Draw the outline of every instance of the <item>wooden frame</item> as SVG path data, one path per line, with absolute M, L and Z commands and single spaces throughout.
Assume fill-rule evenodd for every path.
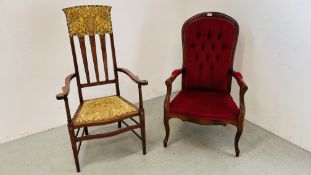
M 169 106 L 171 99 L 172 88 L 172 84 L 177 77 L 182 74 L 186 73 L 185 60 L 185 54 L 183 54 L 183 65 L 181 69 L 175 70 L 169 78 L 165 82 L 167 88 L 167 92 L 164 103 L 164 123 L 166 134 L 163 143 L 166 148 L 167 144 L 169 138 L 170 132 L 169 120 L 173 118 L 181 119 L 181 120 L 203 125 L 223 125 L 230 124 L 236 126 L 237 130 L 234 143 L 235 145 L 236 157 L 238 157 L 240 153 L 239 146 L 238 147 L 239 140 L 243 131 L 244 120 L 245 116 L 245 107 L 244 96 L 248 88 L 242 77 L 240 73 L 233 71 L 233 60 L 232 61 L 231 69 L 229 72 L 236 80 L 240 88 L 239 98 L 239 102 L 240 108 L 238 120 L 220 120 L 198 119 L 191 116 L 177 115 L 170 112 L 170 106 Z M 212 14 L 213 17 L 217 17 L 226 19 L 232 21 L 236 27 L 235 44 L 232 57 L 234 60 L 234 54 L 238 37 L 239 30 L 238 23 L 232 18 L 224 14 L 216 12 L 204 12 L 199 14 L 192 17 L 185 22 L 182 29 L 182 33 L 183 33 L 185 25 L 194 20 L 200 18 L 205 17 L 209 17 L 208 14 Z M 230 94 L 231 89 L 231 79 L 228 87 L 228 91 Z M 182 90 L 185 86 L 184 78 L 182 78 Z M 183 49 L 185 49 L 184 39 L 182 36 Z
M 65 78 L 65 85 L 62 89 L 62 92 L 56 95 L 57 100 L 64 100 L 67 117 L 67 125 L 72 147 L 76 168 L 77 172 L 80 172 L 80 166 L 78 156 L 82 142 L 82 141 L 102 138 L 114 136 L 131 130 L 142 142 L 142 146 L 143 154 L 146 155 L 146 145 L 145 122 L 145 115 L 143 105 L 142 90 L 142 86 L 147 85 L 149 81 L 141 80 L 127 69 L 117 67 L 113 33 L 108 33 L 104 35 L 99 35 L 100 39 L 101 49 L 103 58 L 105 79 L 104 81 L 100 81 L 99 76 L 96 48 L 95 35 L 89 36 L 95 74 L 96 78 L 96 82 L 91 82 L 89 73 L 87 56 L 86 52 L 85 41 L 86 36 L 78 37 L 80 46 L 87 83 L 81 84 L 80 79 L 78 64 L 75 48 L 74 37 L 72 36 L 69 37 L 72 51 L 75 73 L 71 74 Z M 77 115 L 84 101 L 82 90 L 84 88 L 101 85 L 111 84 L 115 84 L 116 94 L 118 96 L 124 101 L 133 107 L 137 109 L 137 111 L 125 114 L 115 119 L 107 121 L 97 121 L 92 123 L 82 124 L 76 124 L 72 121 Z M 135 106 L 120 96 L 118 72 L 124 73 L 126 75 L 138 85 L 139 103 L 139 107 Z M 75 114 L 72 116 L 69 106 L 68 97 L 70 90 L 70 81 L 76 77 L 76 80 L 80 104 Z M 91 135 L 88 130 L 88 127 L 110 124 L 117 122 L 119 129 L 111 132 Z M 108 74 L 106 46 L 105 35 L 109 34 L 111 46 L 114 76 L 114 79 L 110 80 Z M 134 125 L 130 125 L 124 121 L 128 119 L 135 123 Z M 139 135 L 134 129 L 141 129 L 141 134 Z M 133 118 L 139 115 L 139 121 Z M 122 123 L 127 127 L 121 128 Z M 82 127 L 82 134 L 79 133 Z

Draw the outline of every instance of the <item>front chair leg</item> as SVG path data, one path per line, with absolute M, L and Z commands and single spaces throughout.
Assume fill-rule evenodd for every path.
M 141 135 L 142 145 L 143 153 L 145 156 L 146 152 L 146 141 L 145 126 L 145 118 L 143 109 L 140 113 L 140 121 Z
M 79 172 L 80 172 L 80 166 L 78 157 L 78 153 L 75 137 L 74 128 L 72 126 L 68 126 L 68 129 L 71 142 L 72 149 L 75 162 L 76 167 L 76 171 Z
M 170 132 L 169 120 L 165 115 L 164 117 L 164 123 L 166 134 L 164 141 L 163 140 L 164 147 L 167 147 L 167 143 L 169 138 Z
M 243 130 L 238 128 L 236 133 L 235 140 L 235 145 L 236 157 L 239 157 L 240 153 L 239 145 L 238 144 L 243 131 Z

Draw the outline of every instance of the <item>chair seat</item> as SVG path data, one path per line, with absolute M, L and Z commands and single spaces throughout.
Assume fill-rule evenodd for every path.
M 73 124 L 76 125 L 93 124 L 106 122 L 113 121 L 117 121 L 127 117 L 130 117 L 138 114 L 139 112 L 138 108 L 137 107 L 121 97 L 117 96 L 108 96 L 110 97 L 106 97 L 100 98 L 84 101 L 77 111 L 76 115 L 73 120 Z
M 174 98 L 170 104 L 170 114 L 174 114 L 187 116 L 201 119 L 216 120 L 237 120 L 239 112 L 239 109 L 233 100 L 230 94 L 224 92 L 206 91 L 189 91 L 184 90 L 179 92 L 177 96 Z

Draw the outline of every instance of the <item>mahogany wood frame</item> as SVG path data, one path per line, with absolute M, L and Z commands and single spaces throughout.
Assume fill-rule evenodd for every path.
M 128 70 L 124 68 L 118 68 L 117 66 L 114 42 L 113 33 L 109 34 L 111 46 L 114 75 L 114 79 L 109 80 L 108 73 L 107 58 L 105 36 L 100 34 L 100 40 L 101 48 L 103 59 L 105 75 L 105 81 L 99 81 L 99 75 L 97 57 L 96 53 L 95 36 L 89 36 L 94 67 L 96 78 L 96 82 L 91 82 L 90 78 L 89 73 L 86 50 L 85 43 L 85 37 L 78 37 L 80 46 L 87 83 L 83 84 L 80 81 L 80 77 L 79 73 L 76 53 L 75 48 L 74 40 L 72 36 L 70 36 L 70 41 L 73 58 L 75 73 L 71 74 L 65 78 L 65 85 L 62 89 L 62 92 L 56 95 L 57 100 L 64 100 L 67 117 L 67 125 L 69 134 L 76 167 L 77 172 L 80 172 L 80 167 L 78 155 L 81 147 L 82 141 L 102 138 L 114 136 L 128 131 L 132 131 L 142 142 L 142 146 L 143 154 L 146 155 L 146 145 L 145 122 L 145 115 L 143 105 L 142 90 L 142 86 L 147 85 L 148 81 L 140 79 Z M 123 115 L 114 120 L 104 121 L 98 121 L 93 123 L 81 124 L 74 124 L 72 119 L 77 116 L 77 114 L 83 104 L 83 99 L 82 88 L 84 88 L 101 85 L 111 84 L 111 82 L 115 84 L 116 91 L 116 95 L 123 99 L 126 102 L 133 107 L 137 109 L 137 112 L 133 112 L 128 114 Z M 137 107 L 132 104 L 124 99 L 120 96 L 118 72 L 124 73 L 125 74 L 138 85 L 139 103 L 139 107 Z M 72 116 L 70 111 L 68 99 L 68 95 L 70 91 L 70 81 L 75 78 L 77 85 L 80 104 L 74 116 Z M 88 131 L 88 127 L 96 126 L 109 124 L 118 122 L 118 128 L 120 129 L 111 132 L 91 135 Z M 134 125 L 130 125 L 123 120 L 129 119 L 135 123 Z M 138 129 L 142 130 L 140 136 L 134 129 Z M 139 122 L 132 117 L 139 116 Z M 79 137 L 80 129 L 83 128 L 82 134 Z M 127 127 L 121 128 L 121 122 Z
M 185 54 L 183 54 L 183 65 L 181 69 L 178 69 L 172 72 L 172 74 L 165 82 L 167 88 L 167 92 L 164 103 L 164 123 L 166 134 L 163 143 L 166 148 L 167 144 L 169 138 L 170 132 L 169 120 L 173 118 L 181 119 L 181 120 L 203 125 L 223 125 L 230 124 L 236 126 L 237 130 L 234 142 L 235 147 L 236 157 L 239 157 L 240 151 L 238 144 L 243 131 L 244 120 L 245 116 L 245 107 L 244 96 L 248 88 L 248 87 L 244 81 L 242 76 L 240 73 L 233 71 L 233 64 L 234 56 L 236 45 L 238 39 L 239 27 L 237 22 L 231 17 L 221 13 L 215 12 L 204 12 L 194 16 L 186 21 L 183 25 L 182 32 L 183 33 L 185 25 L 196 19 L 209 16 L 206 14 L 211 14 L 215 17 L 219 17 L 228 20 L 232 21 L 236 27 L 235 43 L 232 58 L 232 62 L 231 69 L 228 73 L 235 78 L 240 88 L 239 97 L 239 104 L 240 108 L 238 120 L 220 120 L 198 119 L 191 116 L 177 115 L 170 112 L 170 108 L 169 106 L 171 97 L 172 89 L 172 84 L 177 77 L 181 74 L 183 74 L 187 71 L 185 65 Z M 228 87 L 228 91 L 230 94 L 231 89 L 231 79 Z M 187 48 L 184 43 L 184 39 L 182 35 L 183 49 Z M 182 89 L 184 89 L 184 78 L 182 78 Z

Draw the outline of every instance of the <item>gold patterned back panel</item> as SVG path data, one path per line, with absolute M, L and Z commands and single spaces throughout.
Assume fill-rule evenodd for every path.
M 70 37 L 71 36 L 75 36 L 82 37 L 82 36 L 87 35 L 91 36 L 97 34 L 103 35 L 107 33 L 112 33 L 112 27 L 110 11 L 111 11 L 111 7 L 109 6 L 89 5 L 91 6 L 79 6 L 67 8 L 63 9 L 66 15 L 68 28 Z

